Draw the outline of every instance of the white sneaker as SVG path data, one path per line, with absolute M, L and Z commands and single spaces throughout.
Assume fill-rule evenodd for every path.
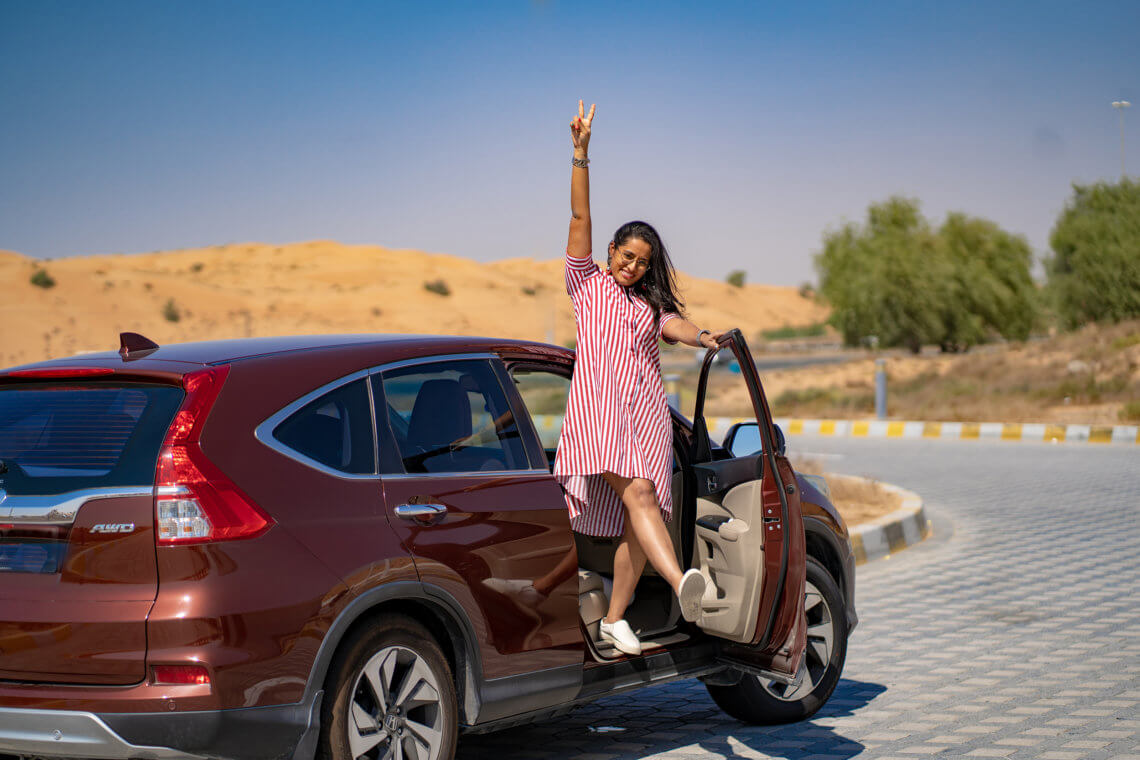
M 682 617 L 687 621 L 692 622 L 697 621 L 701 615 L 701 602 L 706 589 L 706 578 L 696 569 L 689 569 L 684 574 L 681 580 L 677 594 L 680 605 Z
M 608 641 L 614 645 L 616 649 L 626 654 L 633 655 L 640 655 L 642 651 L 640 640 L 632 630 L 626 620 L 622 619 L 612 623 L 605 622 L 604 617 L 600 624 L 600 634 L 603 640 Z

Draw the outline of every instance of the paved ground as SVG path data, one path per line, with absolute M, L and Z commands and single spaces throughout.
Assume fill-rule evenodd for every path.
M 554 722 L 460 740 L 459 758 L 689 758 L 912 758 L 930 755 L 1084 760 L 1140 758 L 1140 448 L 1026 443 L 834 439 L 804 436 L 790 442 L 791 448 L 824 454 L 835 471 L 881 478 L 923 494 L 936 534 L 924 544 L 858 569 L 858 608 L 862 621 L 851 640 L 845 675 L 830 703 L 810 722 L 776 728 L 749 728 L 721 714 L 698 681 L 679 682 L 600 701 Z

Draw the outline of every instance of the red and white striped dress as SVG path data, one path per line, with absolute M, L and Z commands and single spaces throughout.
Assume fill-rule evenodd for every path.
M 658 343 L 663 325 L 678 314 L 664 312 L 655 321 L 652 307 L 601 270 L 591 259 L 577 259 L 567 255 L 565 270 L 566 287 L 573 303 L 577 325 L 575 366 L 553 472 L 564 488 L 573 531 L 594 536 L 620 536 L 624 529 L 624 508 L 616 492 L 603 480 L 602 472 L 652 480 L 664 519 L 671 519 L 672 426 L 661 375 Z

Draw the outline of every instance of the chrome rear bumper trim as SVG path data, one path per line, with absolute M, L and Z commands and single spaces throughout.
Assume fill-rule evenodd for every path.
M 92 758 L 111 760 L 134 758 L 152 758 L 156 760 L 185 760 L 203 757 L 163 747 L 136 746 L 125 741 L 93 713 L 73 711 L 0 708 L 0 753 L 44 757 Z

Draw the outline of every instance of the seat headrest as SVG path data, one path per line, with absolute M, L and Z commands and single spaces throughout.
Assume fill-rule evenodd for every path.
M 472 436 L 472 419 L 470 403 L 466 392 L 456 380 L 436 379 L 425 382 L 418 392 L 409 421 L 408 442 L 429 451 L 439 449 Z

